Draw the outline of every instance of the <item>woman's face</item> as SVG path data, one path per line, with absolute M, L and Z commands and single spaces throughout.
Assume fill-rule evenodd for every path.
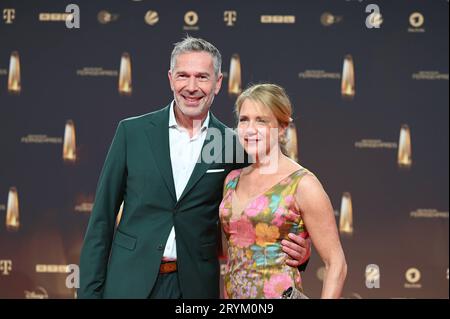
M 284 133 L 284 129 L 280 128 L 277 119 L 271 110 L 258 102 L 249 99 L 245 99 L 240 110 L 238 120 L 238 128 L 237 126 L 239 140 L 248 154 L 255 158 L 261 158 L 269 153 L 275 147 L 279 148 L 279 137 Z

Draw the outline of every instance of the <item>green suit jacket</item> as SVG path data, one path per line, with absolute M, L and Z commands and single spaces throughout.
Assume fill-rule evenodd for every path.
M 209 127 L 203 148 L 213 145 L 209 153 L 214 160 L 208 163 L 204 161 L 197 163 L 185 189 L 177 202 L 172 173 L 169 145 L 169 105 L 161 110 L 141 116 L 122 120 L 119 124 L 101 173 L 96 192 L 95 202 L 86 232 L 80 259 L 80 287 L 78 291 L 78 298 L 147 298 L 155 284 L 168 235 L 174 225 L 176 234 L 178 273 L 183 298 L 219 298 L 218 229 L 218 207 L 222 198 L 223 183 L 226 176 L 231 170 L 247 166 L 246 162 L 237 165 L 235 159 L 225 158 L 225 136 L 231 136 L 233 132 L 211 114 Z M 116 218 L 122 201 L 124 201 L 123 213 L 119 226 L 115 228 Z M 212 130 L 221 134 L 210 136 Z M 213 173 L 207 173 L 208 170 L 217 170 Z

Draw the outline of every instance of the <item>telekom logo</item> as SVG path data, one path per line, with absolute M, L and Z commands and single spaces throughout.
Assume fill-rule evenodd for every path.
M 0 274 L 3 275 L 9 275 L 12 270 L 12 260 L 0 260 Z

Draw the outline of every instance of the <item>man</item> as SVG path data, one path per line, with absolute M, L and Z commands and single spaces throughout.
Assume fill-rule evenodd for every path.
M 170 105 L 158 111 L 138 117 L 122 120 L 119 124 L 99 179 L 94 206 L 85 237 L 80 260 L 80 283 L 78 298 L 219 298 L 219 279 L 218 244 L 220 236 L 218 229 L 218 206 L 221 200 L 224 179 L 231 170 L 248 165 L 235 160 L 226 162 L 225 136 L 231 131 L 209 112 L 213 99 L 219 92 L 222 81 L 220 53 L 213 45 L 203 40 L 189 37 L 176 45 L 172 53 L 170 70 L 168 74 L 174 100 Z M 303 239 L 293 236 L 295 242 L 287 242 L 284 250 L 294 259 L 287 262 L 296 268 L 311 249 Z M 212 157 L 214 161 L 204 161 L 200 154 L 208 143 L 222 145 Z M 122 201 L 124 202 L 122 218 L 116 231 L 114 231 L 117 212 Z M 209 131 L 219 132 L 219 138 L 211 139 Z

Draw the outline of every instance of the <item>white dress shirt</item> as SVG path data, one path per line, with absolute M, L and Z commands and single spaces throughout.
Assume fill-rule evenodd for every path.
M 174 110 L 174 101 L 172 101 L 169 113 L 169 143 L 171 163 L 177 201 L 180 198 L 187 184 L 196 164 L 206 137 L 210 118 L 209 111 L 205 120 L 202 125 L 201 129 L 196 135 L 191 138 L 187 129 L 184 128 L 179 125 L 176 120 Z M 168 238 L 163 255 L 164 259 L 177 259 L 175 232 L 174 226 L 172 228 Z

